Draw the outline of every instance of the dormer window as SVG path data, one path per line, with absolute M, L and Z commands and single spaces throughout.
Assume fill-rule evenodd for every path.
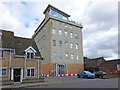
M 25 51 L 27 60 L 28 59 L 29 59 L 33 60 L 35 57 L 36 50 L 34 48 L 33 49 L 31 45 L 30 47 L 28 47 Z
M 27 52 L 27 59 L 34 59 L 34 53 Z

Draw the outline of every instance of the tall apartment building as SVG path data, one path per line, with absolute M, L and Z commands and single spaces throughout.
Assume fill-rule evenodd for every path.
M 41 67 L 42 72 L 40 73 L 52 75 L 67 74 L 77 73 L 79 70 L 83 70 L 84 69 L 83 54 L 82 37 L 82 30 L 83 26 L 81 24 L 77 23 L 74 21 L 70 21 L 69 19 L 70 15 L 69 15 L 55 7 L 51 5 L 48 5 L 48 6 L 43 13 L 45 14 L 45 18 L 44 19 L 35 31 L 33 35 L 33 37 L 38 47 L 41 54 L 44 59 L 41 63 L 42 64 Z

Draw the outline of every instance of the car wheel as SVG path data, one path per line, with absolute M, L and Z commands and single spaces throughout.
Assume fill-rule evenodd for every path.
M 88 77 L 89 76 L 85 76 L 86 80 Z
M 80 75 L 78 75 L 78 78 L 80 78 Z

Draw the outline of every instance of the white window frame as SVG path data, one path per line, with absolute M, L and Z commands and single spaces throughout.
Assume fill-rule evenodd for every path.
M 53 19 L 52 23 L 55 24 L 55 21 Z
M 35 53 L 34 52 L 28 52 L 27 51 L 27 56 L 28 56 L 28 53 L 29 53 L 29 58 L 27 57 L 28 58 L 26 59 L 33 60 L 35 59 Z M 31 56 L 33 53 L 33 58 L 31 58 Z
M 56 59 L 56 52 L 53 52 L 52 55 L 53 59 Z
M 62 33 L 62 30 L 60 28 L 59 30 L 59 34 L 61 37 Z
M 73 47 L 73 43 L 72 42 L 70 46 L 71 46 L 72 49 Z
M 72 26 L 70 26 L 70 29 L 72 29 Z
M 75 33 L 75 39 L 78 39 L 78 35 L 79 34 Z
M 76 58 L 76 60 L 79 60 L 79 55 L 77 53 Z
M 66 30 L 65 32 L 65 37 L 67 37 L 68 36 L 68 32 Z
M 68 60 L 69 58 L 69 56 L 67 52 L 65 55 L 65 59 Z
M 71 60 L 74 60 L 74 54 L 71 54 Z
M 71 38 L 73 38 L 73 32 L 71 32 L 70 35 Z
M 78 48 L 78 44 L 76 44 L 76 50 L 78 50 L 79 46 Z
M 27 67 L 27 71 L 29 68 L 30 70 L 30 76 L 28 76 L 27 75 L 28 73 L 26 70 L 27 73 L 26 74 L 27 77 L 31 77 L 35 77 L 35 67 Z M 32 69 L 34 69 L 34 76 L 31 76 L 31 68 Z
M 70 47 L 68 46 L 68 42 L 65 42 L 65 48 L 66 48 Z
M 56 34 L 56 29 L 54 27 L 52 30 L 52 34 Z
M 64 26 L 67 27 L 69 25 L 65 24 Z
M 0 67 L 1 73 L 0 72 L 0 77 L 6 77 L 7 75 L 7 67 Z M 6 75 L 2 75 L 2 70 L 5 69 L 6 69 Z
M 62 47 L 63 42 L 61 41 L 59 41 L 59 47 Z M 61 42 L 61 43 L 60 44 L 60 42 Z
M 56 40 L 53 40 L 53 47 L 57 46 L 56 45 Z
M 59 59 L 62 60 L 63 58 L 63 54 L 61 52 L 59 55 Z

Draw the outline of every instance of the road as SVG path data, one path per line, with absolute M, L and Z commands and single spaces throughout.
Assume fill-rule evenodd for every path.
M 58 84 L 51 85 L 41 86 L 36 86 L 32 88 L 118 88 L 118 79 L 83 79 L 82 77 L 82 79 L 75 77 L 50 77 L 47 79 L 56 79 L 60 81 L 62 83 Z M 31 88 L 33 87 L 28 87 Z

